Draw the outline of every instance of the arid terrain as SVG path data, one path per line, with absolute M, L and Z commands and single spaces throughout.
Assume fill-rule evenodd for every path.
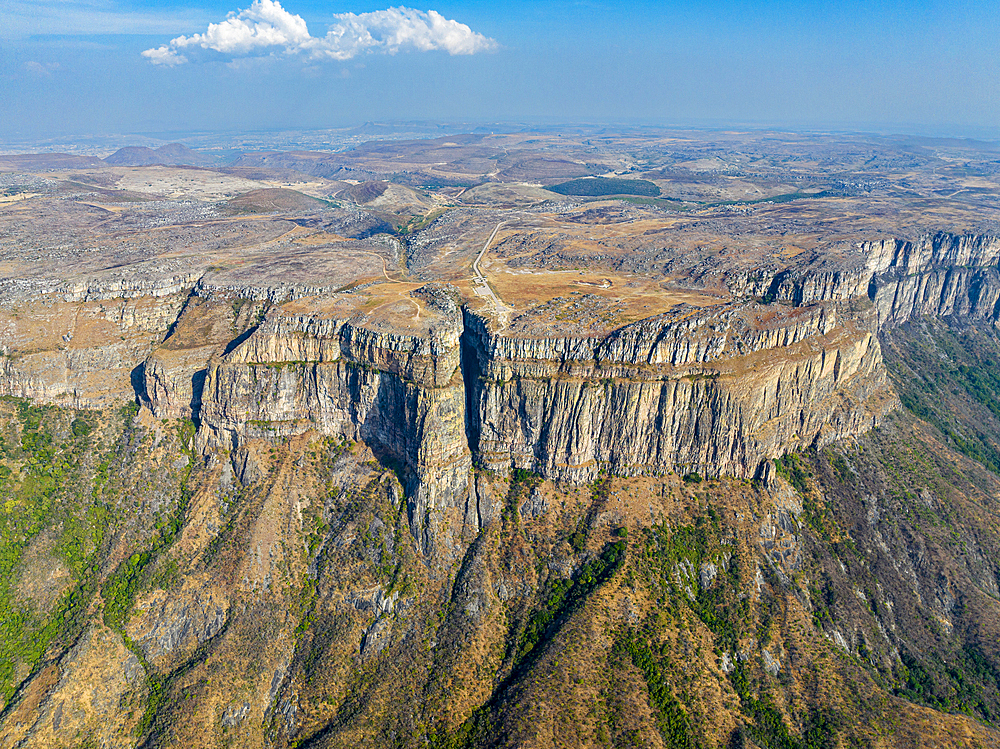
M 95 156 L 33 153 L 0 158 L 0 747 L 809 747 L 1000 747 L 1000 446 L 1000 144 L 965 140 L 764 132 L 576 129 L 363 142 L 341 151 L 248 151 L 224 159 L 175 144 Z

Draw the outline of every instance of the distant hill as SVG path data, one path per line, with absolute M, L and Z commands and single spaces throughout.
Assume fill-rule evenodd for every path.
M 316 181 L 316 176 L 292 169 L 264 166 L 220 166 L 212 168 L 214 171 L 256 181 L 277 181 L 290 183 Z M 348 187 L 349 183 L 332 180 L 328 184 L 331 192 Z
M 347 197 L 359 204 L 367 203 L 383 195 L 388 187 L 388 183 L 383 181 L 368 181 L 350 187 L 346 191 Z
M 289 169 L 332 180 L 358 182 L 385 181 L 419 187 L 432 185 L 466 187 L 486 181 L 488 177 L 503 182 L 544 182 L 577 178 L 608 171 L 607 165 L 589 165 L 561 154 L 533 153 L 520 148 L 509 154 L 482 135 L 465 133 L 430 139 L 398 140 L 372 140 L 336 153 L 310 151 L 266 152 L 244 153 L 228 165 L 242 169 L 252 168 Z
M 327 204 L 320 200 L 294 190 L 275 188 L 266 188 L 248 192 L 230 200 L 228 204 L 230 208 L 239 212 L 252 213 L 265 213 L 291 211 L 314 211 L 324 208 Z
M 269 169 L 291 170 L 317 177 L 334 180 L 355 180 L 366 181 L 387 175 L 355 166 L 359 155 L 348 152 L 335 154 L 325 152 L 299 151 L 279 152 L 272 151 L 247 153 L 241 155 L 230 163 L 229 169 Z
M 120 149 L 103 160 L 107 164 L 117 166 L 179 165 L 202 166 L 209 166 L 216 163 L 216 159 L 212 157 L 191 149 L 179 143 L 171 143 L 154 149 L 142 146 L 128 146 Z
M 622 179 L 594 177 L 595 178 L 577 179 L 547 187 L 546 189 L 563 195 L 584 196 L 636 195 L 648 197 L 655 197 L 660 195 L 660 188 L 654 183 L 647 180 L 635 179 Z
M 348 131 L 348 135 L 377 136 L 389 136 L 403 134 L 415 134 L 424 133 L 428 134 L 457 133 L 469 132 L 472 126 L 467 124 L 424 122 L 420 121 L 402 122 L 379 122 L 369 121 Z
M 34 154 L 0 155 L 0 171 L 34 170 L 41 169 L 82 169 L 102 165 L 102 161 L 98 157 L 73 155 L 61 153 L 40 153 Z

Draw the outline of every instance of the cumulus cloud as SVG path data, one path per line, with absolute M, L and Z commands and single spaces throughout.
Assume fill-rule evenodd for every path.
M 402 7 L 358 14 L 350 13 L 336 14 L 325 36 L 315 37 L 310 34 L 304 19 L 285 10 L 277 0 L 255 0 L 249 8 L 231 13 L 223 22 L 210 24 L 205 32 L 175 38 L 167 44 L 144 51 L 142 55 L 154 64 L 171 66 L 188 62 L 189 55 L 213 52 L 232 58 L 264 54 L 302 55 L 313 60 L 346 60 L 363 53 L 395 54 L 407 50 L 423 51 L 440 50 L 453 55 L 477 53 L 496 49 L 496 42 L 457 21 L 446 18 L 436 11 L 423 11 Z

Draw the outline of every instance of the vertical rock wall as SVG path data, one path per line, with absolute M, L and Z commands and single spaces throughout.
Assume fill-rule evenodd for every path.
M 251 336 L 227 354 L 213 358 L 208 366 L 201 401 L 199 443 L 204 451 L 233 451 L 249 440 L 291 436 L 309 431 L 364 442 L 398 471 L 407 490 L 411 529 L 427 554 L 438 548 L 446 515 L 462 515 L 470 492 L 471 456 L 466 438 L 465 391 L 459 364 L 460 318 L 456 307 L 450 315 L 437 315 L 423 336 L 381 331 L 343 319 L 288 315 L 278 308 Z
M 860 242 L 840 257 L 817 256 L 791 268 L 762 275 L 734 277 L 731 287 L 737 294 L 767 297 L 775 301 L 802 306 L 828 300 L 872 299 L 875 309 L 875 322 L 878 327 L 897 325 L 920 315 L 957 315 L 996 322 L 1000 317 L 1000 274 L 997 269 L 1000 258 L 1000 237 L 990 234 L 971 233 L 967 234 L 939 233 L 924 235 L 914 240 L 892 239 Z
M 467 311 L 469 340 L 482 375 L 475 384 L 473 398 L 479 457 L 486 466 L 502 472 L 513 466 L 535 470 L 550 478 L 587 482 L 605 469 L 622 475 L 676 471 L 753 477 L 762 461 L 790 450 L 857 434 L 870 428 L 896 403 L 887 385 L 877 339 L 857 322 L 827 328 L 830 315 L 811 310 L 813 327 L 803 326 L 802 315 L 789 314 L 784 325 L 771 323 L 767 329 L 746 329 L 760 307 L 734 308 L 711 324 L 682 337 L 672 337 L 669 322 L 643 344 L 639 327 L 627 346 L 628 329 L 616 332 L 618 347 L 595 341 L 590 347 L 552 339 L 505 341 L 481 318 Z M 582 349 L 594 352 L 613 350 L 630 353 L 626 361 L 579 356 Z M 497 358 L 497 350 L 516 351 L 518 358 Z M 573 350 L 574 358 L 555 354 Z M 677 351 L 663 345 L 674 341 Z

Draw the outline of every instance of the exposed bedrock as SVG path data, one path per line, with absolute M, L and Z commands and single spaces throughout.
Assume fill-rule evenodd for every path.
M 800 305 L 831 300 L 848 300 L 867 296 L 874 302 L 876 325 L 896 325 L 920 315 L 958 315 L 994 321 L 1000 317 L 1000 276 L 996 270 L 1000 258 L 1000 237 L 990 234 L 962 234 L 938 233 L 924 235 L 915 240 L 891 239 L 860 242 L 836 255 L 818 254 L 803 258 L 787 269 L 736 273 L 729 284 L 736 295 L 763 297 L 770 301 Z
M 0 288 L 0 394 L 89 407 L 137 396 L 159 418 L 189 417 L 197 421 L 200 448 L 225 460 L 251 442 L 310 432 L 363 441 L 402 476 L 413 532 L 427 553 L 449 548 L 443 541 L 458 529 L 477 530 L 492 512 L 469 479 L 474 460 L 491 469 L 530 468 L 551 478 L 586 482 L 603 469 L 625 474 L 678 470 L 751 477 L 765 460 L 800 447 L 850 437 L 871 428 L 896 402 L 886 379 L 877 337 L 879 329 L 921 314 L 950 315 L 996 320 L 1000 299 L 1000 240 L 993 236 L 938 234 L 912 241 L 890 240 L 862 243 L 822 256 L 805 257 L 789 268 L 735 277 L 732 286 L 743 298 L 706 309 L 686 306 L 597 335 L 538 334 L 458 304 L 456 289 L 435 283 L 414 289 L 405 283 L 314 296 L 219 287 L 181 275 L 153 283 L 112 282 L 63 284 L 26 293 L 16 280 Z
M 958 267 L 978 267 L 995 266 L 1000 259 L 1000 237 L 990 234 L 957 234 L 940 232 L 933 234 L 925 234 L 916 240 L 888 239 L 860 243 L 859 247 L 864 254 L 869 268 L 876 273 L 884 273 L 891 270 L 912 274 L 924 272 L 935 268 Z
M 311 430 L 322 434 L 364 441 L 382 458 L 398 468 L 407 491 L 412 531 L 427 551 L 432 548 L 437 527 L 435 515 L 450 509 L 464 509 L 472 461 L 465 438 L 464 390 L 460 377 L 444 388 L 425 388 L 389 373 L 343 361 L 329 362 L 262 364 L 221 361 L 210 366 L 203 393 L 201 443 L 206 448 L 217 445 L 233 450 L 249 440 L 289 436 Z
M 833 313 L 819 308 L 776 312 L 757 305 L 748 306 L 705 316 L 699 327 L 686 320 L 678 323 L 687 334 L 675 336 L 668 321 L 653 336 L 646 323 L 620 329 L 603 341 L 582 342 L 557 338 L 509 340 L 475 313 L 466 312 L 466 345 L 481 374 L 471 396 L 475 444 L 484 465 L 497 471 L 515 467 L 532 469 L 552 478 L 585 482 L 604 469 L 624 475 L 675 470 L 753 477 L 762 461 L 804 445 L 823 444 L 868 430 L 896 403 L 886 381 L 878 341 L 860 320 L 832 326 Z M 621 358 L 603 358 L 612 352 Z
M 443 319 L 423 334 L 410 334 L 394 331 L 385 325 L 368 326 L 349 320 L 305 314 L 291 314 L 281 311 L 269 316 L 258 330 L 228 356 L 227 361 L 247 363 L 262 362 L 310 362 L 323 363 L 344 361 L 394 374 L 400 378 L 427 388 L 443 387 L 449 384 L 459 366 L 459 340 L 461 333 L 461 322 L 456 308 L 453 319 Z
M 938 234 L 924 236 L 915 241 L 889 240 L 861 243 L 860 248 L 873 274 L 868 295 L 874 300 L 879 325 L 895 325 L 921 315 L 961 316 L 996 321 L 1000 296 L 1000 276 L 996 267 L 1000 258 L 1000 237 L 989 234 Z
M 221 354 L 239 338 L 238 332 L 253 329 L 257 315 L 263 310 L 262 304 L 221 295 L 206 296 L 195 291 L 187 300 L 179 316 L 169 329 L 166 339 L 151 351 L 142 368 L 143 382 L 137 395 L 159 418 L 191 418 L 197 422 L 200 418 L 201 396 L 209 361 L 213 355 Z
M 233 452 L 250 440 L 291 436 L 312 430 L 320 434 L 363 441 L 399 472 L 407 492 L 411 529 L 427 554 L 440 549 L 439 535 L 446 532 L 445 515 L 460 515 L 476 501 L 469 502 L 471 459 L 465 431 L 465 391 L 459 366 L 461 319 L 456 306 L 450 315 L 425 311 L 432 318 L 420 333 L 406 334 L 333 316 L 300 314 L 276 307 L 245 341 L 209 362 L 200 402 L 199 444 L 206 450 L 219 448 Z M 478 530 L 478 514 L 473 510 L 465 520 Z
M 838 326 L 838 312 L 834 305 L 814 305 L 798 308 L 742 302 L 735 302 L 703 310 L 679 305 L 677 310 L 626 325 L 603 336 L 524 336 L 504 330 L 494 332 L 487 318 L 467 310 L 465 317 L 466 330 L 480 340 L 481 356 L 485 356 L 498 379 L 507 379 L 508 375 L 525 374 L 551 375 L 555 366 L 560 374 L 584 377 L 633 376 L 638 372 L 661 366 L 690 367 L 692 372 L 701 371 L 700 365 L 775 348 L 785 348 L 808 338 L 826 335 Z
M 117 401 L 133 400 L 140 366 L 153 347 L 160 342 L 181 308 L 187 295 L 182 292 L 164 296 L 66 301 L 53 295 L 36 296 L 0 303 L 0 395 L 30 398 L 41 402 L 62 404 L 82 408 L 103 408 Z
M 995 267 L 978 268 L 957 268 L 937 269 L 918 274 L 900 277 L 889 275 L 874 278 L 872 284 L 872 295 L 880 324 L 884 326 L 892 326 L 923 315 L 950 316 L 954 315 L 996 322 L 1000 316 L 1000 274 Z

